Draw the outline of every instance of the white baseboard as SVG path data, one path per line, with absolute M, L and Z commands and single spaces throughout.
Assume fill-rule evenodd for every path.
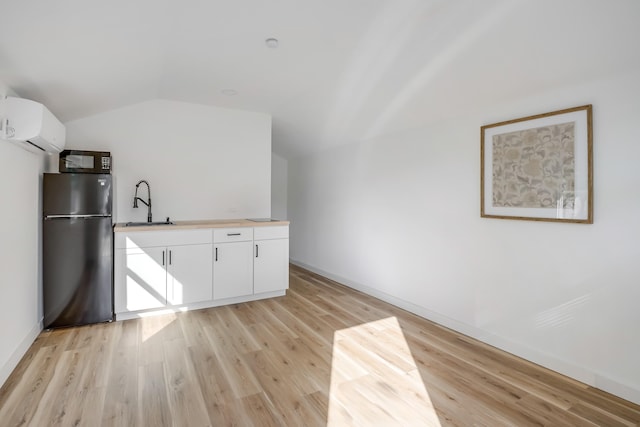
M 0 387 L 3 385 L 37 337 L 43 328 L 42 320 L 34 325 L 34 326 L 24 338 L 14 351 L 6 362 L 0 369 Z
M 176 306 L 166 307 L 137 311 L 115 313 L 116 322 L 117 321 L 161 315 L 187 311 L 221 306 L 226 305 L 241 303 L 282 296 L 286 294 L 286 290 L 281 290 L 225 299 L 219 300 L 213 300 Z
M 584 367 L 539 351 L 533 348 L 528 347 L 492 333 L 453 319 L 413 303 L 396 297 L 359 283 L 350 280 L 296 260 L 290 259 L 291 263 L 389 303 L 424 318 L 527 360 L 540 365 L 594 387 L 640 405 L 640 390 L 630 385 Z

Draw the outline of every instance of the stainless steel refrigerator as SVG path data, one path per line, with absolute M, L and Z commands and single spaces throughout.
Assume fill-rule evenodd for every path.
M 43 290 L 44 328 L 52 328 L 89 324 L 113 320 L 113 237 L 112 214 L 112 180 L 110 174 L 61 173 L 57 174 L 44 174 L 43 185 Z

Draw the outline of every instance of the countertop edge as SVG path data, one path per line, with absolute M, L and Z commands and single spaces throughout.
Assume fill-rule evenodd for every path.
M 229 219 L 225 220 L 207 220 L 185 221 L 174 221 L 174 224 L 170 225 L 136 226 L 126 226 L 125 223 L 116 223 L 114 227 L 114 232 L 123 232 L 156 231 L 195 229 L 229 228 L 236 227 L 264 227 L 289 225 L 290 221 L 284 220 L 260 221 L 253 221 L 246 219 Z

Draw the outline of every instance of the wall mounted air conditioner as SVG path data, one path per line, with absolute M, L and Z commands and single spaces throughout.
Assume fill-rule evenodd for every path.
M 4 116 L 0 138 L 10 141 L 21 143 L 23 147 L 33 151 L 59 153 L 64 149 L 66 140 L 66 128 L 44 105 L 34 101 L 15 97 L 8 97 L 1 101 L 4 105 Z

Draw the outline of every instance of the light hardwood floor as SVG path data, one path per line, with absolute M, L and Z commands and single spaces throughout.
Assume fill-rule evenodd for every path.
M 0 391 L 0 425 L 123 426 L 486 426 L 640 426 L 640 407 L 525 361 L 301 269 L 292 266 L 290 289 L 286 297 L 171 315 L 42 332 Z

